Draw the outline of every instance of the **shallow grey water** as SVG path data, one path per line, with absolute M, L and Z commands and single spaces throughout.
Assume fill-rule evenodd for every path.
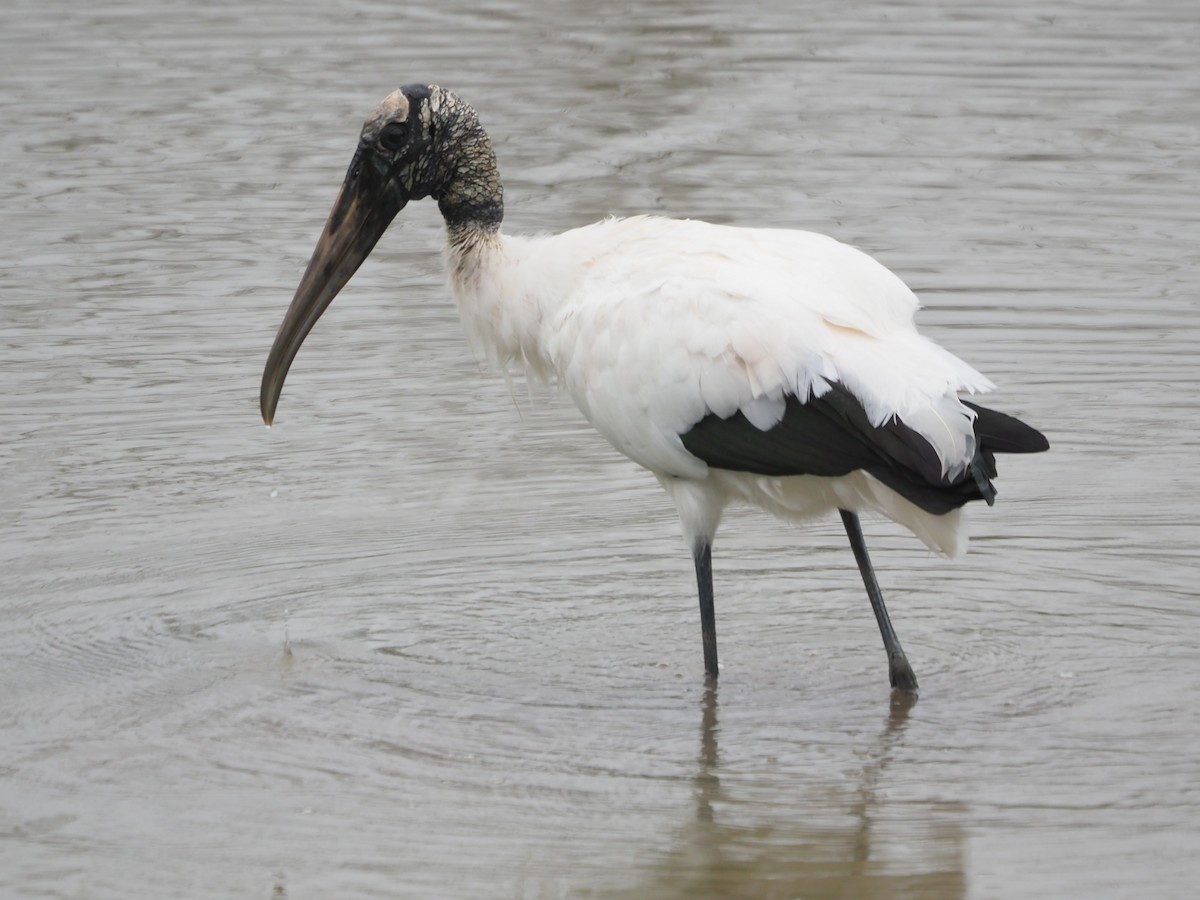
M 0 12 L 0 247 L 0 434 L 0 897 L 866 897 L 1191 896 L 1200 828 L 1200 654 L 1197 650 L 1197 185 L 1200 139 L 1200 18 L 1189 0 L 1031 4 L 508 4 L 104 4 L 8 1 Z M 648 212 L 823 230 L 874 253 L 923 295 L 922 328 L 1002 384 L 994 403 L 1046 429 L 1053 453 L 1004 461 L 997 507 L 975 511 L 972 554 L 949 564 L 886 522 L 866 526 L 885 591 L 925 692 L 913 708 L 891 707 L 878 635 L 836 522 L 786 528 L 760 514 L 731 514 L 716 548 L 717 592 L 724 667 L 719 693 L 704 691 L 690 563 L 665 496 L 554 397 L 486 375 L 468 353 L 441 282 L 437 209 L 411 206 L 304 347 L 270 432 L 257 420 L 257 384 L 266 351 L 342 176 L 363 114 L 395 85 L 422 79 L 454 87 L 482 112 L 507 178 L 509 231 L 560 230 L 611 213 Z

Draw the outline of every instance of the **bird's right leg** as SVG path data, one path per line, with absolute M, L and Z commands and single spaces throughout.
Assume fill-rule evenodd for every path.
M 858 514 L 841 508 L 839 511 L 868 594 L 881 634 L 889 662 L 889 676 L 891 685 L 894 689 L 915 695 L 918 690 L 917 680 L 894 630 L 869 558 Z
M 696 571 L 699 597 L 704 660 L 706 677 L 713 680 L 717 679 L 719 674 L 715 625 L 715 613 L 712 578 L 711 555 L 711 544 L 707 541 L 698 541 L 693 549 L 693 553 Z

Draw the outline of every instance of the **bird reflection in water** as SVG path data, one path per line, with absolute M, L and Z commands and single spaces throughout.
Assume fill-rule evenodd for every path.
M 896 692 L 879 735 L 855 757 L 865 760 L 850 789 L 840 783 L 819 785 L 788 773 L 766 776 L 731 771 L 722 778 L 718 686 L 710 682 L 701 694 L 698 766 L 694 781 L 695 819 L 679 828 L 672 848 L 650 865 L 646 876 L 633 889 L 603 894 L 607 897 L 669 898 L 678 897 L 735 898 L 887 898 L 909 896 L 932 900 L 958 900 L 966 895 L 965 833 L 953 820 L 960 810 L 954 805 L 889 804 L 884 778 L 902 742 L 915 698 Z

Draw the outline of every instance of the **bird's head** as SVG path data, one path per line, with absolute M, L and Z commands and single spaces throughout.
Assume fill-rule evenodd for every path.
M 362 126 L 358 145 L 343 186 L 343 197 L 348 189 L 377 196 L 388 196 L 397 204 L 396 213 L 411 200 L 437 195 L 452 175 L 438 146 L 438 131 L 443 124 L 442 107 L 450 95 L 436 86 L 410 85 L 391 93 L 372 111 Z
M 271 424 L 288 370 L 303 341 L 328 306 L 361 265 L 397 214 L 412 200 L 434 197 L 451 226 L 459 218 L 498 226 L 503 207 L 491 146 L 472 108 L 450 92 L 433 85 L 408 85 L 388 95 L 371 113 L 362 126 L 359 141 L 339 193 L 269 354 L 261 385 L 260 404 L 264 422 Z

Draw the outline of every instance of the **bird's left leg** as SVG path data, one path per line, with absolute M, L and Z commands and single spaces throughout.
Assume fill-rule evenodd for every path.
M 692 553 L 696 572 L 701 620 L 705 672 L 707 679 L 714 681 L 719 676 L 711 559 L 712 546 L 726 498 L 723 487 L 714 479 L 697 479 L 678 477 L 656 472 L 656 476 L 671 497 L 679 515 L 684 538 Z
M 707 541 L 696 542 L 693 552 L 697 578 L 701 619 L 703 650 L 706 677 L 713 680 L 717 679 L 719 675 L 715 626 L 715 611 L 712 578 L 711 557 L 711 544 Z
M 918 690 L 917 680 L 897 637 L 891 622 L 876 578 L 869 557 L 859 519 L 856 513 L 840 508 L 840 513 L 879 627 L 889 662 L 889 676 L 891 685 L 894 689 L 915 695 Z

